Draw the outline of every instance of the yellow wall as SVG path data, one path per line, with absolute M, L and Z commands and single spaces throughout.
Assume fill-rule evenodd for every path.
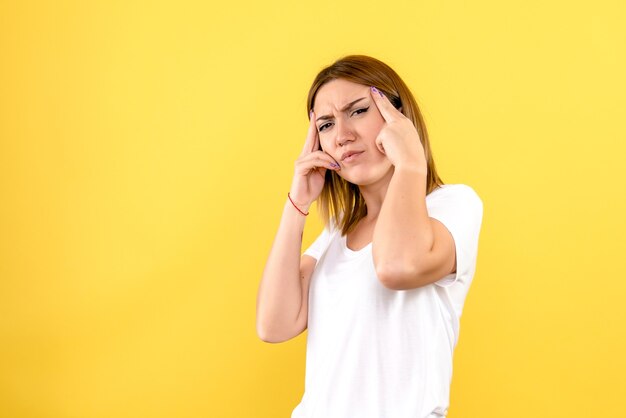
M 381 59 L 396 69 L 414 91 L 426 117 L 438 169 L 446 183 L 469 183 L 483 199 L 485 209 L 476 277 L 466 303 L 454 365 L 450 418 L 618 416 L 623 413 L 626 366 L 626 286 L 621 267 L 625 249 L 626 4 L 622 0 L 585 2 L 531 0 L 423 1 L 321 1 L 307 2 L 173 2 L 2 1 L 0 9 L 0 416 L 15 418 L 288 417 L 303 393 L 305 335 L 280 345 L 263 344 L 254 334 L 256 291 L 307 129 L 305 97 L 316 71 L 346 53 L 364 53 Z M 322 228 L 319 219 L 311 215 L 304 239 L 308 245 Z

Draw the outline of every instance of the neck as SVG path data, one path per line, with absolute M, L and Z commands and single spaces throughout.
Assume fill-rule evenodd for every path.
M 364 219 L 371 221 L 376 220 L 380 211 L 389 185 L 394 172 L 393 167 L 385 176 L 376 182 L 371 184 L 359 186 L 360 193 L 363 197 L 367 207 L 367 214 Z

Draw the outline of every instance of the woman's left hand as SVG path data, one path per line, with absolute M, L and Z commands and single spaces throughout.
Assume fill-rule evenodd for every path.
M 426 173 L 427 167 L 424 150 L 417 130 L 410 119 L 409 119 L 393 106 L 387 97 L 371 87 L 370 92 L 372 97 L 385 122 L 376 139 L 376 144 L 378 148 L 391 162 L 396 168 L 405 167 L 415 168 Z

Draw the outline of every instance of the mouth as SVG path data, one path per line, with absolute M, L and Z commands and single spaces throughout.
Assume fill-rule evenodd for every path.
M 356 159 L 359 155 L 363 153 L 363 151 L 350 151 L 343 154 L 341 160 L 343 162 L 350 162 Z

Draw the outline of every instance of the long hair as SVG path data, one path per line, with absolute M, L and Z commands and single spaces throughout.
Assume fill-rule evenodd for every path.
M 416 101 L 408 87 L 392 68 L 377 59 L 363 55 L 350 55 L 339 59 L 331 65 L 321 70 L 316 77 L 309 91 L 307 102 L 307 115 L 313 109 L 317 92 L 325 84 L 336 79 L 342 79 L 368 86 L 374 86 L 380 91 L 387 96 L 391 103 L 412 121 L 417 130 L 424 149 L 427 166 L 427 194 L 444 184 L 437 173 L 429 142 L 429 138 L 423 118 Z M 325 182 L 321 193 L 317 200 L 320 215 L 327 226 L 333 217 L 336 224 L 341 230 L 342 236 L 350 232 L 367 213 L 367 208 L 358 186 L 345 180 L 333 170 L 327 170 L 325 176 Z

